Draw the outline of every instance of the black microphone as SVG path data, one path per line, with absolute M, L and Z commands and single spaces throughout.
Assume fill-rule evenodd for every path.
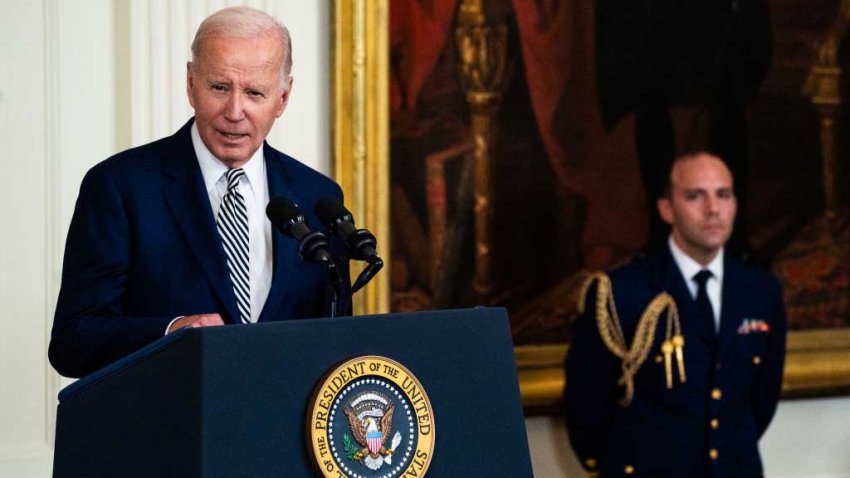
M 341 238 L 345 243 L 352 258 L 365 261 L 369 264 L 361 272 L 352 286 L 352 293 L 356 292 L 369 282 L 383 266 L 383 262 L 375 250 L 377 241 L 374 235 L 365 229 L 356 229 L 352 214 L 339 202 L 331 198 L 325 197 L 318 201 L 315 208 L 315 213 L 323 224 L 335 235 Z
M 320 221 L 335 235 L 341 238 L 346 244 L 352 258 L 372 263 L 381 260 L 376 251 L 376 237 L 366 229 L 356 229 L 352 215 L 340 202 L 328 197 L 319 200 L 315 207 L 315 212 Z
M 271 199 L 266 208 L 266 214 L 274 226 L 283 234 L 299 242 L 299 255 L 306 261 L 319 263 L 326 267 L 336 267 L 328 251 L 329 244 L 326 236 L 321 232 L 313 231 L 307 226 L 305 218 L 295 203 L 287 197 L 279 196 Z
M 274 226 L 283 234 L 299 242 L 299 256 L 306 261 L 319 263 L 324 269 L 331 293 L 330 302 L 330 317 L 336 317 L 342 278 L 336 263 L 332 258 L 328 250 L 329 246 L 327 238 L 323 233 L 316 231 L 311 231 L 307 225 L 305 218 L 293 201 L 286 197 L 278 196 L 271 199 L 266 208 L 266 214 Z

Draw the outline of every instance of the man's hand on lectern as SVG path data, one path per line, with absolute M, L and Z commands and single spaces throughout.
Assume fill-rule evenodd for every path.
M 168 328 L 167 334 L 177 330 L 181 328 L 189 326 L 194 328 L 199 327 L 216 326 L 225 325 L 221 317 L 217 312 L 213 314 L 204 314 L 185 316 L 176 319 Z

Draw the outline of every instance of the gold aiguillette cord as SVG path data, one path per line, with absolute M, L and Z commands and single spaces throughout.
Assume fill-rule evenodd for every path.
M 625 392 L 619 403 L 622 407 L 627 407 L 632 402 L 634 391 L 634 376 L 646 359 L 653 344 L 655 334 L 661 314 L 667 309 L 667 319 L 665 339 L 661 346 L 661 350 L 664 357 L 666 385 L 669 390 L 673 387 L 673 378 L 672 361 L 675 354 L 680 382 L 686 382 L 683 352 L 684 344 L 677 308 L 674 300 L 666 291 L 656 296 L 645 309 L 638 322 L 631 347 L 627 345 L 617 313 L 610 278 L 604 273 L 596 272 L 591 274 L 585 282 L 580 295 L 579 312 L 583 313 L 585 296 L 592 282 L 597 281 L 597 293 L 595 302 L 597 325 L 602 339 L 609 351 L 620 359 L 623 373 L 618 384 L 624 386 Z

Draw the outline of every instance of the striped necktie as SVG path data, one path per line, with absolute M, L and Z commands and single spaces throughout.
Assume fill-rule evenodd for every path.
M 237 169 L 229 169 L 225 174 L 227 182 L 227 190 L 222 200 L 217 219 L 217 226 L 227 258 L 227 262 L 231 281 L 237 301 L 240 319 L 241 323 L 249 323 L 251 315 L 250 310 L 249 249 L 248 221 L 245 200 L 238 188 L 239 180 L 246 175 L 241 167 Z

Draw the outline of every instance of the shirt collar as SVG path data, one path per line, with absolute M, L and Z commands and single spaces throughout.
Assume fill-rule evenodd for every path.
M 193 123 L 191 129 L 191 137 L 196 156 L 198 160 L 204 181 L 206 190 L 209 192 L 214 188 L 216 184 L 228 170 L 228 166 L 214 156 L 204 143 L 199 134 L 196 123 Z M 255 185 L 260 185 L 264 179 L 264 163 L 263 148 L 261 145 L 244 166 L 242 166 L 251 188 L 256 192 Z
M 680 249 L 671 235 L 668 239 L 668 242 L 672 257 L 687 281 L 691 281 L 698 272 L 704 269 L 709 270 L 718 281 L 722 284 L 724 266 L 724 248 L 721 248 L 711 262 L 705 266 L 700 264 Z

